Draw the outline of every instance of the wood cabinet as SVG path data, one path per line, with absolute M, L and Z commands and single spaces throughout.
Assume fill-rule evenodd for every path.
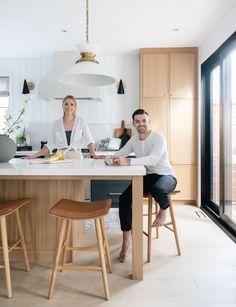
M 169 58 L 168 54 L 164 53 L 147 53 L 143 59 L 142 72 L 142 77 L 141 75 L 142 83 L 142 88 L 143 98 L 150 98 L 165 97 L 169 91 L 169 83 L 168 85 L 169 75 L 168 71 L 169 63 Z
M 166 137 L 170 160 L 172 166 L 176 172 L 178 184 L 177 186 L 182 192 L 174 197 L 177 200 L 181 200 L 193 202 L 197 200 L 197 124 L 198 112 L 197 103 L 198 99 L 197 94 L 197 48 L 145 48 L 140 51 L 141 106 L 150 114 L 152 130 L 163 133 Z

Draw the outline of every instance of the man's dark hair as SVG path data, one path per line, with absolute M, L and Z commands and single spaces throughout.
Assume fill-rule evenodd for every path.
M 148 113 L 143 109 L 138 109 L 135 111 L 134 112 L 132 115 L 132 118 L 134 122 L 134 117 L 137 115 L 141 115 L 145 114 L 148 115 Z

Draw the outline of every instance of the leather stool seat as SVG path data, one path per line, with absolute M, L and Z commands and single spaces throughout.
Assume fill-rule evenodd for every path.
M 91 202 L 80 202 L 66 199 L 62 199 L 54 205 L 49 211 L 50 214 L 59 217 L 67 219 L 94 219 L 94 218 L 107 215 L 110 209 L 110 202 L 103 201 Z

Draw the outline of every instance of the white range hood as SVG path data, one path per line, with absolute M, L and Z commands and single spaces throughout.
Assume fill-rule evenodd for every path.
M 43 99 L 49 100 L 58 99 L 63 99 L 67 95 L 72 95 L 78 99 L 83 100 L 93 100 L 102 101 L 101 94 L 101 87 L 83 87 L 85 86 L 78 87 L 74 87 L 62 84 L 57 79 L 68 69 L 72 66 L 78 57 L 78 53 L 71 51 L 55 51 L 54 54 L 54 62 L 53 66 L 51 70 L 44 79 L 42 79 L 39 85 L 39 97 Z

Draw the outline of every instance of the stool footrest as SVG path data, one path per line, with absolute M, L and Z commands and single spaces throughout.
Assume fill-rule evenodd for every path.
M 167 226 L 169 225 L 173 225 L 173 223 L 171 222 L 169 222 L 164 224 L 160 226 L 157 227 L 165 227 L 171 230 L 173 229 L 171 229 L 168 227 Z M 152 225 L 152 227 L 156 227 L 156 225 Z
M 85 266 L 77 265 L 66 265 L 59 267 L 59 269 L 68 270 L 95 270 L 100 271 L 103 269 L 99 266 L 95 266 L 83 265 Z
M 174 230 L 167 225 L 162 225 L 171 231 L 174 232 Z
M 9 253 L 13 250 L 17 249 L 18 250 L 22 249 L 22 247 L 18 246 L 20 247 L 16 246 L 20 243 L 21 243 L 21 239 L 18 239 L 17 241 L 12 244 L 12 245 L 8 247 L 8 253 Z M 0 246 L 0 250 L 3 250 L 3 248 L 4 247 Z
M 86 251 L 92 251 L 90 252 L 94 251 L 98 251 L 98 247 L 94 246 L 95 247 L 68 247 L 67 250 L 74 251 L 83 251 L 81 252 Z
M 14 249 L 23 249 L 21 247 L 17 247 L 17 245 L 21 243 L 21 239 L 18 239 L 14 244 L 9 247 L 9 253 Z

